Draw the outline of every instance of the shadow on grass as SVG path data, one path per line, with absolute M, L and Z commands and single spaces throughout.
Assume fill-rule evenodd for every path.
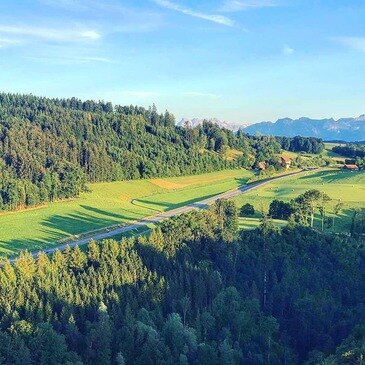
M 249 178 L 235 178 L 235 182 L 237 183 L 237 188 L 246 186 L 248 182 Z
M 125 216 L 124 216 L 120 214 L 114 213 L 90 206 L 86 205 L 80 205 L 80 207 L 88 211 L 102 215 L 108 217 L 120 219 L 125 219 Z
M 325 183 L 336 183 L 341 181 L 342 180 L 346 180 L 351 177 L 361 174 L 361 172 L 352 172 L 342 171 L 338 170 L 340 171 L 324 171 L 326 172 L 321 171 L 311 174 L 299 177 L 298 180 L 302 180 L 315 179 L 315 178 L 320 179 Z
M 43 239 L 35 239 L 27 238 L 15 239 L 4 241 L 0 241 L 0 255 L 3 254 L 10 256 L 24 250 L 33 251 L 42 250 L 60 243 L 59 241 L 68 237 L 94 230 L 100 229 L 127 221 L 133 219 L 133 217 L 129 215 L 116 214 L 96 208 L 88 206 L 81 206 L 86 210 L 96 214 L 94 215 L 84 212 L 65 215 L 54 215 L 44 220 L 41 224 L 43 228 L 41 230 L 45 238 Z
M 199 202 L 215 197 L 215 196 L 221 194 L 219 193 L 214 193 L 216 194 L 211 194 L 199 197 L 192 199 L 186 200 L 182 202 L 177 203 L 173 203 L 164 201 L 156 201 L 144 199 L 135 199 L 134 201 L 135 203 L 139 203 L 139 206 L 142 207 L 155 210 L 157 211 L 156 209 L 150 208 L 150 206 L 155 207 L 161 207 L 160 212 L 163 211 L 167 211 L 179 208 L 186 206 L 195 204 L 197 208 L 207 206 L 203 203 L 204 204 L 199 204 Z

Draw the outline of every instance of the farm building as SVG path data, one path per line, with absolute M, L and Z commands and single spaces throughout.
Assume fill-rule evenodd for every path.
M 359 169 L 357 165 L 353 164 L 345 164 L 343 168 L 346 170 L 354 171 L 358 171 Z
M 261 170 L 266 170 L 267 166 L 266 162 L 263 161 L 258 163 L 258 168 Z
M 290 157 L 282 156 L 281 157 L 281 165 L 287 169 L 291 166 L 291 163 L 292 161 Z

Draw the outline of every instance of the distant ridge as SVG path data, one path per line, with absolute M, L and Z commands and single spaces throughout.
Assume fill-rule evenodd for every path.
M 179 123 L 178 121 L 177 125 L 182 127 L 187 126 L 193 128 L 203 123 L 203 121 L 208 121 L 212 123 L 217 124 L 220 128 L 224 128 L 229 129 L 235 131 L 235 132 L 248 126 L 248 124 L 232 123 L 224 121 L 219 120 L 221 119 L 213 118 L 208 119 L 200 118 L 194 118 L 190 119 L 186 118 L 183 118 Z
M 293 137 L 297 135 L 305 137 L 314 137 L 321 138 L 324 140 L 339 140 L 348 142 L 352 142 L 365 140 L 365 115 L 362 115 L 356 118 L 342 118 L 338 120 L 334 120 L 333 118 L 316 120 L 304 117 L 294 120 L 290 118 L 286 118 L 280 119 L 275 122 L 263 122 L 250 125 L 244 128 L 244 131 L 250 134 L 254 134 L 259 133 L 263 135 L 269 135 Z

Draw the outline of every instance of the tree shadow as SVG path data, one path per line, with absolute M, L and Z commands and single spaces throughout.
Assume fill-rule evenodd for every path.
M 193 206 L 197 208 L 204 207 L 207 205 L 204 201 L 211 198 L 216 196 L 220 194 L 219 193 L 217 194 L 211 194 L 191 199 L 185 200 L 183 202 L 175 203 L 164 201 L 156 201 L 144 199 L 135 199 L 134 201 L 139 203 L 141 207 L 152 209 L 154 209 L 149 207 L 150 206 L 157 206 L 163 208 L 159 211 L 167 211 L 172 210 L 186 206 L 190 206 L 189 207 Z
M 249 179 L 247 178 L 235 178 L 235 182 L 237 183 L 237 187 L 241 187 L 246 186 Z
M 61 243 L 61 240 L 72 236 L 118 224 L 133 218 L 131 216 L 111 213 L 87 206 L 83 206 L 83 208 L 102 216 L 98 217 L 91 214 L 81 212 L 65 215 L 54 215 L 46 219 L 41 222 L 42 229 L 40 230 L 44 235 L 45 238 L 37 239 L 30 239 L 26 238 L 14 239 L 7 241 L 0 241 L 0 251 L 9 256 L 14 256 L 20 251 L 27 250 L 32 251 L 43 250 Z
M 117 215 L 111 216 L 106 215 L 103 217 L 96 217 L 90 214 L 85 213 L 81 213 L 75 214 L 76 213 L 63 216 L 59 215 L 55 215 L 47 219 L 42 222 L 42 226 L 46 227 L 52 230 L 52 232 L 56 231 L 60 232 L 65 235 L 74 235 L 82 232 L 86 232 L 91 230 L 95 230 L 120 223 L 123 220 L 127 220 L 131 218 L 124 215 Z
M 88 211 L 99 214 L 105 216 L 120 219 L 125 219 L 125 216 L 124 216 L 120 214 L 114 213 L 107 211 L 94 207 L 86 205 L 80 205 L 80 207 Z
M 343 171 L 339 170 L 341 171 L 319 171 L 313 174 L 311 174 L 299 177 L 298 180 L 302 180 L 315 179 L 315 178 L 320 179 L 325 183 L 336 183 L 342 180 L 346 180 L 350 177 L 357 175 L 362 174 L 362 172 L 353 172 Z M 364 180 L 365 178 L 365 173 L 364 175 Z

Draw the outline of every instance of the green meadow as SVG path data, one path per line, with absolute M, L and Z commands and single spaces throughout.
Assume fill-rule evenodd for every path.
M 333 208 L 336 203 L 341 200 L 344 206 L 340 216 L 335 218 L 335 224 L 334 231 L 339 232 L 348 232 L 351 224 L 351 220 L 354 209 L 365 208 L 365 172 L 346 172 L 338 170 L 321 170 L 319 171 L 311 172 L 281 180 L 275 181 L 259 189 L 237 197 L 234 200 L 239 207 L 246 203 L 251 203 L 259 213 L 261 210 L 267 211 L 272 200 L 276 199 L 285 201 L 289 201 L 308 190 L 313 189 L 317 189 L 326 193 L 333 200 L 328 204 L 327 211 L 327 216 L 332 217 Z M 242 227 L 253 227 L 259 223 L 259 214 L 255 217 L 250 219 L 244 219 L 240 222 Z M 316 223 L 317 227 L 321 226 L 317 215 Z
M 336 161 L 345 162 L 343 161 L 347 158 L 346 157 L 336 153 L 332 151 L 332 148 L 342 144 L 334 143 L 325 143 L 325 147 L 323 151 L 319 154 L 323 157 L 330 158 Z M 300 155 L 303 159 L 317 157 L 319 156 L 315 154 L 305 153 L 300 153 L 283 150 L 282 155 L 288 156 L 289 157 L 293 159 Z
M 226 170 L 218 172 L 192 176 L 158 179 L 101 183 L 89 184 L 91 192 L 83 194 L 77 199 L 53 203 L 34 209 L 0 214 L 0 254 L 11 255 L 26 249 L 32 251 L 56 245 L 61 241 L 76 235 L 110 226 L 121 224 L 156 214 L 156 212 L 170 210 L 235 188 L 247 182 L 253 174 L 246 170 Z
M 0 214 L 0 254 L 11 256 L 25 249 L 32 251 L 54 246 L 72 237 L 111 226 L 123 224 L 138 219 L 150 216 L 162 211 L 166 211 L 228 191 L 244 184 L 252 177 L 252 173 L 245 170 L 226 170 L 218 172 L 192 176 L 170 178 L 90 184 L 91 192 L 82 194 L 78 199 L 57 202 L 27 210 Z M 340 198 L 345 207 L 336 221 L 335 231 L 347 231 L 350 225 L 353 208 L 365 208 L 365 172 L 344 172 L 336 170 L 310 172 L 270 183 L 264 187 L 235 198 L 235 202 L 240 206 L 247 202 L 253 203 L 257 211 L 266 210 L 273 199 L 289 201 L 309 189 L 318 189 L 327 193 L 333 200 L 328 206 L 328 216 L 331 216 L 333 206 Z M 258 226 L 260 221 L 258 213 L 255 217 L 240 219 L 240 229 L 252 229 Z M 276 226 L 282 226 L 286 222 L 276 221 Z

